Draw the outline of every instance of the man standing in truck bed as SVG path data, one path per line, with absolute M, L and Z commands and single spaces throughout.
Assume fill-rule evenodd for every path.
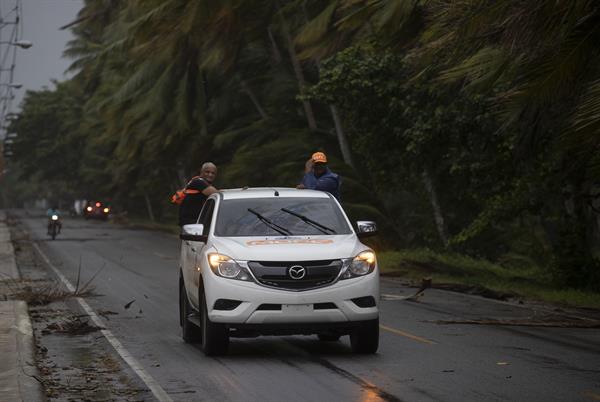
M 207 162 L 202 165 L 199 175 L 192 178 L 183 191 L 184 197 L 180 205 L 179 212 L 179 225 L 193 224 L 197 223 L 197 219 L 206 200 L 210 195 L 219 191 L 213 186 L 213 182 L 217 174 L 217 166 L 211 162 Z
M 322 152 L 315 152 L 305 164 L 305 174 L 301 183 L 296 187 L 299 189 L 311 189 L 324 191 L 329 193 L 339 200 L 340 200 L 340 188 L 341 180 L 340 176 L 330 170 L 327 165 L 327 156 Z

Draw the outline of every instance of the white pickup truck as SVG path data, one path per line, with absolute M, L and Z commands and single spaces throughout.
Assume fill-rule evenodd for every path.
M 184 342 L 200 343 L 206 355 L 226 354 L 230 337 L 247 337 L 267 335 L 317 334 L 320 341 L 338 341 L 342 335 L 350 335 L 352 350 L 357 353 L 375 353 L 378 347 L 379 335 L 379 273 L 374 251 L 360 242 L 360 238 L 376 234 L 375 222 L 359 221 L 355 231 L 336 199 L 325 192 L 284 188 L 249 188 L 223 191 L 212 195 L 206 202 L 196 224 L 185 225 L 180 236 L 182 240 L 179 285 L 180 322 Z

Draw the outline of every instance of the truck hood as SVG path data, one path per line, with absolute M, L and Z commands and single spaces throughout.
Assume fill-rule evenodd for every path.
M 282 237 L 239 237 L 231 238 L 217 237 L 213 238 L 213 247 L 220 253 L 239 261 L 298 261 L 323 260 L 345 258 L 352 258 L 362 251 L 368 248 L 362 244 L 354 234 L 348 235 L 326 236 Z

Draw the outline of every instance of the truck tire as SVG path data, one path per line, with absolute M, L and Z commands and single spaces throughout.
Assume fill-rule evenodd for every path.
M 193 311 L 188 299 L 183 281 L 180 279 L 179 293 L 180 317 L 180 325 L 182 328 L 182 337 L 184 342 L 193 344 L 201 341 L 201 330 L 194 324 L 187 319 L 188 316 L 193 313 Z
M 217 356 L 226 354 L 229 346 L 229 329 L 223 324 L 211 322 L 208 314 L 205 295 L 202 287 L 199 294 L 200 310 L 200 320 L 202 324 L 201 330 L 202 346 L 202 350 L 206 356 Z
M 353 352 L 359 354 L 373 354 L 377 351 L 379 343 L 379 319 L 368 321 L 363 323 L 350 334 L 351 347 Z

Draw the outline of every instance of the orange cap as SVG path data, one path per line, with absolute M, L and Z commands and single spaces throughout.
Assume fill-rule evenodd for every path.
M 327 163 L 327 159 L 325 154 L 322 152 L 316 152 L 314 153 L 313 153 L 311 158 L 314 164 L 315 163 Z

